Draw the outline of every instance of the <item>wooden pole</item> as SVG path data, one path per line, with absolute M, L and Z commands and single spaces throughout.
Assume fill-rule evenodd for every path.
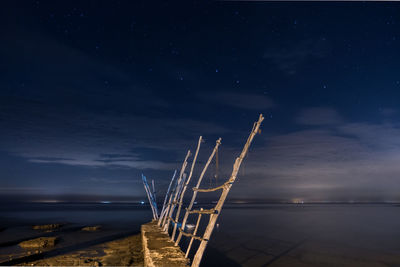
M 219 138 L 216 142 L 216 144 L 203 169 L 195 188 L 199 188 L 200 185 L 206 171 L 211 161 L 219 147 L 221 143 L 221 138 Z M 197 191 L 194 191 L 193 194 L 191 201 L 186 211 L 182 224 L 182 228 L 184 231 L 189 214 L 189 212 L 192 208 L 197 195 Z M 176 247 L 179 243 L 182 237 L 182 232 L 180 232 L 177 239 L 175 243 L 175 245 Z
M 198 218 L 194 231 L 187 249 L 185 256 L 185 258 L 187 258 L 190 252 L 190 251 L 194 238 L 193 235 L 194 236 L 198 233 L 197 232 L 199 225 L 202 215 L 203 214 L 199 213 Z M 203 208 L 201 208 L 200 211 L 203 211 Z
M 188 150 L 188 151 L 181 169 L 180 174 L 178 180 L 178 187 L 176 191 L 172 202 L 169 208 L 166 218 L 166 223 L 164 226 L 164 231 L 168 231 L 168 228 L 171 220 L 170 219 L 172 216 L 174 209 L 176 205 L 176 202 L 178 198 L 181 191 L 182 183 L 182 178 L 184 178 L 183 175 L 187 165 L 187 161 L 190 155 L 190 150 Z
M 202 140 L 202 136 L 199 137 L 199 138 L 197 147 L 194 158 L 192 163 L 190 172 L 188 177 L 185 183 L 181 193 L 180 196 L 179 204 L 175 219 L 176 222 L 178 222 L 181 209 L 183 201 L 184 195 L 188 185 L 190 182 L 196 162 L 198 154 Z M 171 239 L 173 242 L 175 237 L 177 227 L 177 223 L 175 223 L 172 234 Z
M 173 196 L 175 193 L 177 189 L 178 184 L 176 179 L 176 181 L 175 186 L 173 190 L 170 195 L 168 203 L 164 211 L 161 226 L 163 228 L 166 222 L 166 218 L 169 210 L 172 203 Z
M 173 199 L 179 190 L 180 183 L 181 181 L 182 170 L 185 166 L 186 167 L 188 155 L 190 154 L 190 149 L 187 154 L 181 168 L 180 174 L 178 179 L 176 179 L 176 183 L 174 189 L 171 193 L 168 203 L 164 212 L 164 215 L 163 220 L 161 224 L 161 228 L 162 226 L 163 230 L 168 220 L 168 218 L 169 212 L 173 204 Z
M 146 177 L 142 174 L 142 179 L 144 186 L 149 202 L 150 205 L 152 210 L 153 215 L 153 219 L 156 220 L 158 219 L 158 214 L 157 207 L 149 187 L 147 181 Z
M 154 202 L 157 203 L 156 198 L 156 193 L 154 179 L 152 179 L 152 194 Z
M 160 226 L 162 221 L 164 212 L 166 207 L 167 202 L 171 187 L 175 178 L 177 171 L 178 170 L 175 170 L 169 185 L 166 193 L 162 208 L 159 219 L 158 226 Z
M 191 266 L 193 267 L 197 267 L 199 266 L 205 249 L 209 239 L 211 235 L 220 212 L 233 183 L 235 182 L 238 172 L 242 162 L 248 151 L 249 147 L 253 140 L 255 135 L 259 132 L 259 128 L 264 118 L 260 113 L 259 119 L 254 125 L 252 130 L 242 151 L 239 157 L 235 161 L 232 173 L 228 182 L 224 188 L 222 192 L 221 196 L 215 208 L 216 213 L 210 215 L 210 220 L 208 225 L 203 236 L 203 238 L 196 253 Z

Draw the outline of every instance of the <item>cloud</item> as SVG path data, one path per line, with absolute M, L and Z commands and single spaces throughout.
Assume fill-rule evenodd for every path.
M 235 194 L 242 197 L 248 196 L 264 198 L 286 198 L 300 197 L 306 200 L 364 200 L 375 201 L 400 200 L 399 181 L 400 166 L 398 163 L 400 159 L 400 129 L 398 125 L 363 123 L 345 123 L 326 129 L 317 128 L 308 130 L 302 130 L 268 137 L 266 145 L 251 152 L 245 163 L 245 171 L 240 179 L 240 188 Z
M 145 169 L 168 170 L 170 170 L 176 167 L 176 164 L 171 163 L 167 163 L 159 161 L 127 160 L 103 161 L 104 160 L 91 159 L 87 160 L 76 158 L 78 159 L 60 160 L 47 160 L 29 159 L 28 157 L 28 161 L 34 163 L 39 163 L 62 164 L 75 166 L 98 167 L 125 167 L 144 170 Z
M 380 113 L 385 116 L 388 116 L 389 117 L 394 115 L 398 113 L 399 112 L 395 109 L 391 108 L 382 108 L 381 110 L 380 108 Z
M 311 39 L 307 39 L 295 43 L 289 42 L 291 43 L 283 44 L 278 47 L 271 47 L 267 49 L 264 53 L 264 59 L 269 61 L 278 67 L 278 69 L 290 75 L 296 74 L 299 69 L 306 63 L 311 59 L 319 59 L 325 57 L 330 50 L 330 44 L 325 40 L 321 39 L 317 40 Z
M 205 101 L 213 103 L 215 105 L 224 106 L 228 106 L 241 109 L 254 110 L 264 110 L 274 108 L 276 105 L 272 99 L 262 94 L 244 93 L 234 92 L 230 92 L 226 91 L 224 92 L 218 91 L 220 92 L 204 93 L 198 94 L 200 98 Z
M 88 179 L 89 181 L 98 184 L 96 183 L 114 184 L 139 184 L 143 183 L 139 180 L 137 179 L 112 179 L 92 177 Z
M 197 139 L 199 135 L 224 134 L 230 130 L 210 122 L 180 118 L 158 118 L 129 115 L 108 115 L 85 113 L 80 112 L 64 114 L 55 109 L 48 113 L 39 112 L 44 115 L 39 117 L 32 116 L 28 118 L 22 113 L 14 113 L 11 120 L 0 120 L 0 127 L 4 129 L 0 143 L 0 149 L 27 159 L 33 163 L 59 164 L 94 167 L 112 167 L 116 166 L 139 169 L 156 169 L 161 170 L 174 169 L 181 159 L 172 157 L 184 153 Z M 170 151 L 168 158 L 159 156 L 158 150 Z M 142 153 L 143 148 L 155 152 L 148 155 Z
M 343 120 L 336 110 L 331 108 L 323 107 L 316 107 L 312 108 L 308 108 L 304 110 L 297 116 L 295 120 L 298 124 L 309 125 L 336 125 L 344 122 L 343 121 Z

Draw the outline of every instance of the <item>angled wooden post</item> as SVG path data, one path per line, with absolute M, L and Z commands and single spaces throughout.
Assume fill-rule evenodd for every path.
M 166 207 L 162 215 L 163 217 L 161 223 L 161 227 L 163 228 L 166 222 L 167 215 L 169 210 L 172 203 L 173 197 L 177 189 L 178 185 L 178 181 L 176 179 L 174 187 L 169 197 L 169 199 Z
M 164 226 L 164 231 L 168 231 L 168 229 L 172 216 L 174 209 L 177 203 L 177 200 L 181 191 L 182 187 L 182 178 L 185 178 L 184 175 L 183 175 L 187 165 L 187 161 L 190 155 L 190 150 L 188 150 L 188 151 L 182 166 L 178 180 L 178 184 L 177 189 L 174 196 L 173 201 L 172 201 L 166 216 L 166 223 Z
M 200 185 L 204 175 L 209 165 L 217 150 L 221 143 L 221 138 L 219 138 L 216 142 L 216 144 L 203 169 L 201 173 L 198 181 L 195 188 L 198 188 Z M 184 230 L 186 225 L 187 220 L 190 212 L 192 208 L 197 195 L 197 191 L 194 191 L 193 194 L 191 201 L 187 209 L 183 220 L 182 223 L 181 229 Z M 175 245 L 176 247 L 179 243 L 182 237 L 182 231 L 180 231 L 180 232 L 177 239 L 175 243 Z
M 156 199 L 156 195 L 155 184 L 154 179 L 152 179 L 152 194 L 154 202 L 157 203 Z
M 184 195 L 188 185 L 190 182 L 196 162 L 198 154 L 202 140 L 202 136 L 199 137 L 197 148 L 194 157 L 189 175 L 185 183 L 181 193 L 180 196 L 179 204 L 176 215 L 175 220 L 176 224 L 175 222 L 173 230 L 171 237 L 171 240 L 174 241 L 175 236 L 178 222 L 181 209 L 183 201 Z
M 220 212 L 233 183 L 235 182 L 238 172 L 242 162 L 248 151 L 249 147 L 253 140 L 255 135 L 259 132 L 259 128 L 264 118 L 260 113 L 259 119 L 255 124 L 254 122 L 253 128 L 241 153 L 239 157 L 236 158 L 230 178 L 223 186 L 221 196 L 215 208 L 215 212 L 210 215 L 210 220 L 208 225 L 201 240 L 199 247 L 195 255 L 191 267 L 197 267 L 199 266 L 205 249 L 209 239 L 211 235 Z
M 150 205 L 152 210 L 153 215 L 153 219 L 156 220 L 158 219 L 158 216 L 157 205 L 152 194 L 148 185 L 146 177 L 142 174 L 142 179 L 144 186 L 149 202 Z
M 163 216 L 166 206 L 169 194 L 170 194 L 171 187 L 175 178 L 177 171 L 178 170 L 175 170 L 169 185 L 166 193 L 162 208 L 159 219 L 158 226 L 160 226 L 163 218 Z
M 184 172 L 184 168 L 186 168 L 188 156 L 190 155 L 190 150 L 189 150 L 185 158 L 180 171 L 180 174 L 175 184 L 174 189 L 171 193 L 168 203 L 164 211 L 164 216 L 161 225 L 161 226 L 163 230 L 165 226 L 168 221 L 168 218 L 169 212 L 173 204 L 173 200 L 175 195 L 176 195 L 179 190 L 179 188 L 181 181 L 182 176 Z

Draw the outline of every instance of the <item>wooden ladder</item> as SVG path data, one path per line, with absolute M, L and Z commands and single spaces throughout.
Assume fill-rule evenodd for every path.
M 214 188 L 206 189 L 201 189 L 199 188 L 203 178 L 204 174 L 208 167 L 218 148 L 221 143 L 221 138 L 217 140 L 216 145 L 205 166 L 200 176 L 196 186 L 193 189 L 193 194 L 192 199 L 187 209 L 183 220 L 182 225 L 179 229 L 179 234 L 175 243 L 177 247 L 183 235 L 190 238 L 190 242 L 187 248 L 185 256 L 187 259 L 193 242 L 193 240 L 199 240 L 200 244 L 192 262 L 192 267 L 199 267 L 202 257 L 222 208 L 229 192 L 236 179 L 238 172 L 243 160 L 247 154 L 250 146 L 256 134 L 259 132 L 261 123 L 265 118 L 260 114 L 258 121 L 254 123 L 252 130 L 245 144 L 239 157 L 236 158 L 230 178 L 222 185 Z M 193 209 L 193 205 L 197 196 L 197 192 L 212 192 L 222 190 L 220 197 L 215 207 L 208 209 Z M 189 214 L 198 214 L 197 220 L 193 234 L 185 232 L 185 228 Z M 198 237 L 197 233 L 200 222 L 203 215 L 210 215 L 209 222 L 203 235 Z M 175 221 L 175 225 L 177 225 L 178 215 Z M 174 241 L 174 237 L 172 237 L 172 241 Z

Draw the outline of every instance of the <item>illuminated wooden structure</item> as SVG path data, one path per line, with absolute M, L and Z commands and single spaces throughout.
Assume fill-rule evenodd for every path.
M 185 253 L 187 259 L 193 244 L 194 240 L 201 241 L 190 266 L 195 267 L 199 266 L 205 250 L 214 228 L 219 215 L 231 188 L 237 177 L 241 165 L 256 134 L 260 132 L 260 127 L 264 117 L 260 114 L 258 121 L 253 124 L 253 127 L 243 148 L 240 155 L 236 159 L 229 179 L 221 185 L 213 188 L 205 189 L 200 188 L 201 183 L 206 172 L 213 158 L 217 155 L 219 147 L 221 144 L 221 137 L 217 140 L 213 150 L 202 170 L 196 185 L 193 189 L 193 194 L 190 202 L 186 209 L 185 214 L 181 223 L 179 222 L 180 212 L 183 205 L 183 198 L 192 176 L 194 167 L 196 162 L 202 140 L 202 137 L 200 136 L 194 158 L 192 162 L 191 169 L 189 175 L 186 180 L 185 171 L 188 159 L 190 155 L 190 151 L 188 151 L 181 169 L 180 174 L 178 179 L 172 187 L 172 192 L 169 194 L 175 175 L 173 177 L 168 188 L 161 214 L 158 219 L 158 224 L 164 232 L 168 232 L 171 221 L 173 226 L 171 240 L 175 242 L 175 246 L 179 245 L 183 236 L 190 238 L 188 246 Z M 193 209 L 198 192 L 215 192 L 221 190 L 221 193 L 216 205 L 210 209 Z M 199 227 L 201 220 L 204 216 L 209 216 L 209 220 L 207 225 L 203 234 L 198 235 Z M 197 219 L 192 234 L 188 230 L 188 219 L 190 215 L 197 215 Z M 178 204 L 178 208 L 174 217 L 175 208 Z M 165 201 L 169 196 L 169 202 Z M 178 229 L 180 234 L 176 235 Z

